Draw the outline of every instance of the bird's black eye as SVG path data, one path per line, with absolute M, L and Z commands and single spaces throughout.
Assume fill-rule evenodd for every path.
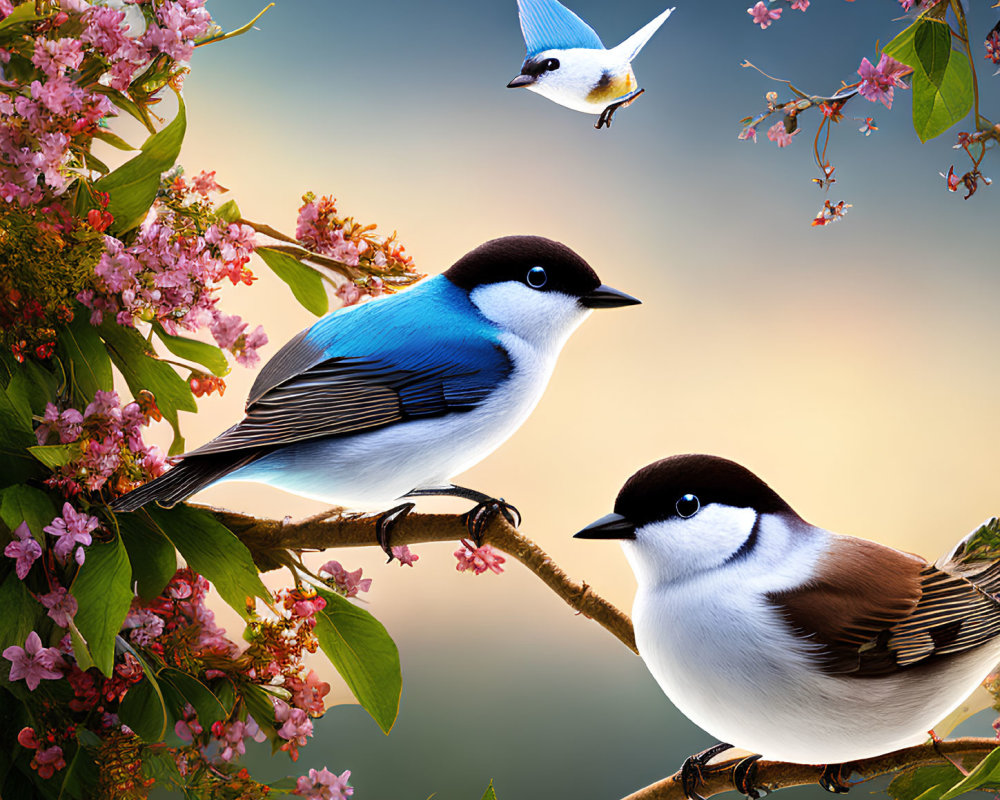
M 560 63 L 558 59 L 552 58 L 548 58 L 543 63 L 543 68 L 547 71 L 552 71 L 556 70 L 560 67 Z
M 527 272 L 526 281 L 529 286 L 536 289 L 542 288 L 547 283 L 547 277 L 545 269 L 540 266 L 534 266 Z
M 701 505 L 699 499 L 694 495 L 689 493 L 684 495 L 676 501 L 675 508 L 679 516 L 683 518 L 689 518 L 696 514 L 700 509 Z

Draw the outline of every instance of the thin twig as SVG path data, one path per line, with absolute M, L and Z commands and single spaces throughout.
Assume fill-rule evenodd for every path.
M 318 515 L 299 522 L 286 522 L 262 519 L 210 507 L 200 507 L 210 512 L 247 545 L 262 570 L 278 568 L 284 563 L 280 554 L 285 551 L 315 550 L 339 547 L 378 546 L 373 516 Z M 574 581 L 538 546 L 497 515 L 485 530 L 483 541 L 515 558 L 535 574 L 573 609 L 603 626 L 631 650 L 637 653 L 632 623 L 629 616 L 593 592 L 585 582 Z M 468 529 L 461 516 L 440 514 L 409 514 L 393 528 L 392 541 L 395 546 L 442 541 L 458 541 L 468 536 Z
M 972 767 L 1000 745 L 995 738 L 960 738 L 935 744 L 927 743 L 847 764 L 844 772 L 854 774 L 859 783 L 886 774 L 899 772 L 904 769 L 935 764 L 948 763 L 946 757 L 952 756 Z M 757 764 L 756 788 L 769 791 L 800 785 L 819 784 L 825 765 L 806 765 L 760 760 Z M 738 790 L 734 782 L 733 771 L 740 759 L 718 765 L 710 764 L 704 781 L 694 788 L 701 796 L 708 797 L 725 792 Z M 627 796 L 624 800 L 685 800 L 680 772 Z

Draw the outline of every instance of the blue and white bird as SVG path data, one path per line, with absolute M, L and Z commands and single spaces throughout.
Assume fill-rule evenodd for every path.
M 630 104 L 644 91 L 638 85 L 631 62 L 675 8 L 669 8 L 613 49 L 606 49 L 596 32 L 577 15 L 556 0 L 518 0 L 519 20 L 528 52 L 519 74 L 506 85 L 510 88 L 527 88 L 561 105 L 581 112 L 600 115 L 595 128 L 610 127 L 615 111 Z
M 593 309 L 632 305 L 641 301 L 603 284 L 587 262 L 565 245 L 536 236 L 512 236 L 489 241 L 464 256 L 444 273 L 426 280 L 408 291 L 330 313 L 293 338 L 264 366 L 252 387 L 243 420 L 183 458 L 167 473 L 115 501 L 113 510 L 131 512 L 154 500 L 168 507 L 220 481 L 256 481 L 311 498 L 360 510 L 382 510 L 403 500 L 378 518 L 379 540 L 388 553 L 388 529 L 414 506 L 406 498 L 430 495 L 453 495 L 478 502 L 467 520 L 474 536 L 497 511 L 512 520 L 509 506 L 482 493 L 450 484 L 451 477 L 473 466 L 502 444 L 527 419 L 544 391 L 564 342 Z

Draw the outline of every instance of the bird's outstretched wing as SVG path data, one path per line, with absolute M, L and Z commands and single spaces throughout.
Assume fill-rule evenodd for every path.
M 630 63 L 634 59 L 649 40 L 675 9 L 669 8 L 655 18 L 614 48 L 615 53 L 620 53 L 625 62 Z
M 943 656 L 973 649 L 1000 636 L 1000 523 L 994 518 L 969 535 L 952 552 L 932 566 L 917 557 L 861 540 L 839 538 L 826 564 L 838 564 L 821 572 L 821 577 L 801 588 L 771 595 L 769 599 L 793 627 L 815 645 L 815 655 L 821 669 L 831 674 L 861 677 L 889 674 Z
M 572 49 L 577 48 L 604 49 L 604 45 L 594 30 L 577 15 L 556 0 L 518 0 L 519 19 L 529 57 L 550 49 Z

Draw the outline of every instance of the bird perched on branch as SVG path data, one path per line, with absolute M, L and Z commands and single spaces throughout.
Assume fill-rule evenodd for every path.
M 631 104 L 644 90 L 638 86 L 631 62 L 675 8 L 669 8 L 613 49 L 606 49 L 596 32 L 577 15 L 556 0 L 518 0 L 519 18 L 527 52 L 520 74 L 507 84 L 508 88 L 526 88 L 564 106 L 585 113 L 600 114 L 596 128 L 610 127 L 614 113 L 620 108 Z
M 932 565 L 917 556 L 864 540 L 837 534 L 809 524 L 757 476 L 734 462 L 707 455 L 682 455 L 651 464 L 630 477 L 617 497 L 615 511 L 575 534 L 585 539 L 619 539 L 639 583 L 632 615 L 639 652 L 658 683 L 678 709 L 724 744 L 688 760 L 683 770 L 688 795 L 694 797 L 695 776 L 707 760 L 732 745 L 775 760 L 838 765 L 927 741 L 929 731 L 976 689 L 1000 658 L 1000 523 L 992 518 Z M 845 791 L 844 774 L 828 766 L 823 785 L 834 791 Z
M 168 472 L 113 502 L 114 511 L 133 511 L 154 500 L 168 507 L 217 482 L 235 480 L 258 481 L 304 496 L 359 509 L 383 509 L 408 497 L 449 494 L 478 502 L 468 518 L 471 533 L 477 537 L 493 513 L 502 513 L 513 523 L 512 507 L 480 492 L 451 485 L 450 478 L 480 461 L 506 440 L 528 417 L 545 389 L 564 342 L 593 309 L 639 304 L 635 298 L 604 285 L 586 261 L 564 245 L 539 236 L 513 236 L 489 241 L 463 257 L 444 273 L 426 280 L 411 290 L 328 314 L 292 339 L 263 367 L 250 392 L 244 420 L 189 454 Z M 390 557 L 389 528 L 414 506 L 404 501 L 383 514 L 378 521 L 379 540 Z

